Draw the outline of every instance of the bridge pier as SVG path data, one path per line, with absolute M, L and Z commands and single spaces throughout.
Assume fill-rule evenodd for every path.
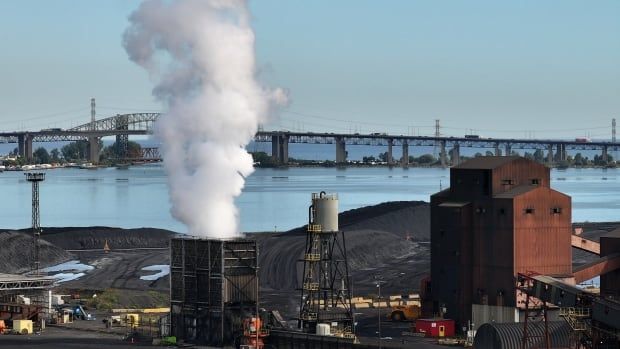
M 388 149 L 387 154 L 387 159 L 386 157 L 387 163 L 390 167 L 393 163 L 393 138 L 392 140 L 391 138 L 387 140 Z
M 511 144 L 510 143 L 506 143 L 505 148 L 505 156 L 511 156 L 512 154 Z
M 272 157 L 275 163 L 280 164 L 288 164 L 288 142 L 289 138 L 287 135 L 280 134 L 272 136 Z
M 608 162 L 608 149 L 607 145 L 604 145 L 602 149 L 602 155 L 601 153 L 602 159 L 602 160 L 606 165 Z
M 408 155 L 409 148 L 407 140 L 403 140 L 402 145 L 402 151 L 401 166 L 404 168 L 408 168 L 409 166 L 409 153 Z
M 552 166 L 553 164 L 553 145 L 551 144 L 548 145 L 547 163 L 548 166 Z
M 495 143 L 494 148 L 494 155 L 496 156 L 500 156 L 502 155 L 501 152 L 500 148 L 499 143 Z
M 29 134 L 24 134 L 19 141 L 19 156 L 25 159 L 28 163 L 32 161 L 33 159 L 33 136 Z
M 563 144 L 558 143 L 556 146 L 557 151 L 556 154 L 557 161 L 562 162 L 566 161 L 566 154 L 565 145 Z
M 440 141 L 440 161 L 441 165 L 443 168 L 447 167 L 447 161 L 446 146 L 446 142 L 447 141 L 444 140 Z
M 460 145 L 457 143 L 455 143 L 451 152 L 451 165 L 454 166 L 458 166 L 460 163 Z
M 18 142 L 18 156 L 24 158 L 25 156 L 25 144 L 24 139 L 25 141 L 25 135 L 21 134 L 17 136 Z
M 88 140 L 88 151 L 89 149 L 88 159 L 90 162 L 94 164 L 98 164 L 100 160 L 99 138 L 97 137 L 89 137 Z
M 337 164 L 341 164 L 346 163 L 347 154 L 346 147 L 345 138 L 340 136 L 339 137 L 335 137 L 336 149 L 336 162 Z

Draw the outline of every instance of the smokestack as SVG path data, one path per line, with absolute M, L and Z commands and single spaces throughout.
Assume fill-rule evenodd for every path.
M 144 1 L 129 18 L 130 25 L 124 33 L 123 44 L 131 60 L 145 68 L 156 82 L 152 94 L 166 105 L 168 111 L 161 116 L 156 127 L 156 135 L 161 139 L 164 164 L 168 177 L 173 216 L 187 225 L 191 234 L 217 238 L 228 238 L 238 236 L 238 213 L 233 200 L 241 194 L 246 177 L 253 172 L 253 160 L 244 147 L 253 139 L 259 124 L 267 122 L 274 107 L 286 103 L 286 95 L 282 89 L 268 89 L 256 81 L 255 36 L 250 24 L 250 15 L 246 1 L 238 0 L 223 1 L 211 0 L 167 1 Z

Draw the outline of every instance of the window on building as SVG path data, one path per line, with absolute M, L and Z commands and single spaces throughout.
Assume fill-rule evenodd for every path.
M 533 178 L 535 179 L 531 179 L 531 184 L 534 185 L 538 185 L 540 184 L 540 180 L 537 178 Z
M 512 179 L 504 179 L 501 181 L 502 185 L 514 185 L 514 180 Z
M 524 210 L 526 214 L 533 214 L 534 212 L 534 208 L 530 207 L 526 208 L 524 209 L 526 210 Z
M 560 207 L 555 207 L 551 208 L 551 213 L 554 214 L 561 214 L 562 210 L 562 208 Z

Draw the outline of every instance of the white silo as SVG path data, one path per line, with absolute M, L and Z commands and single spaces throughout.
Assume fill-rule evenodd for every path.
M 327 194 L 324 192 L 312 194 L 312 203 L 314 212 L 313 217 L 313 224 L 320 226 L 322 232 L 335 232 L 339 231 L 338 216 L 338 198 L 337 194 Z

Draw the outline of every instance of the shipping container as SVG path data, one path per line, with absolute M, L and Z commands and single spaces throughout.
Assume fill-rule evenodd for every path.
M 455 334 L 455 324 L 454 320 L 448 319 L 418 319 L 415 323 L 415 333 L 424 333 L 426 337 L 453 337 Z

